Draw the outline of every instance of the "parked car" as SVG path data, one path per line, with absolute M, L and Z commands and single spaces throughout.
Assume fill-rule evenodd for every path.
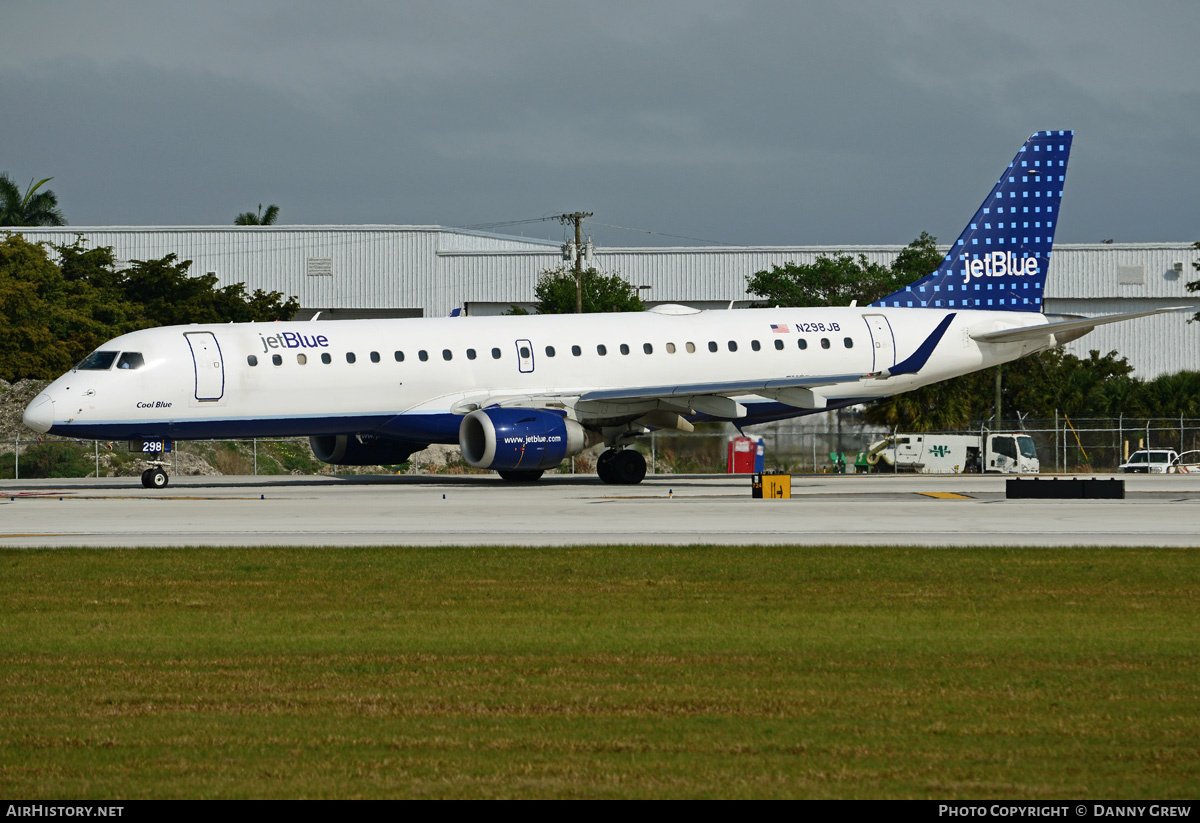
M 1144 449 L 1133 453 L 1127 460 L 1118 467 L 1118 473 L 1169 473 L 1179 460 L 1179 454 L 1172 449 Z

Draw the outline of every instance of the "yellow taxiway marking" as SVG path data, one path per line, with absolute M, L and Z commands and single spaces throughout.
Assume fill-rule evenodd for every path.
M 946 492 L 918 492 L 918 494 L 939 499 L 973 499 L 970 496 L 956 493 Z

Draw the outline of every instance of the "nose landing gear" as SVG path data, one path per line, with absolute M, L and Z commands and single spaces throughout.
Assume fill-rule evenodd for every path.
M 141 476 L 142 485 L 146 488 L 151 488 L 158 489 L 165 488 L 168 484 L 169 478 L 166 472 L 160 467 L 152 467 L 144 471 Z
M 606 451 L 601 454 L 597 462 L 597 473 L 603 482 L 616 485 L 636 485 L 644 479 L 647 469 L 645 460 L 640 453 L 633 449 L 617 449 L 613 448 Z

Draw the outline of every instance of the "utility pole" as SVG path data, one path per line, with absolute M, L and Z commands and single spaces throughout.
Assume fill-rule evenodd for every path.
M 995 375 L 995 385 L 994 389 L 995 393 L 995 412 L 994 431 L 1003 431 L 1001 402 L 1002 404 L 1002 367 L 997 365 Z
M 582 313 L 582 239 L 581 224 L 583 219 L 594 215 L 591 213 L 577 212 L 573 213 L 560 215 L 558 219 L 564 225 L 570 222 L 574 224 L 575 232 L 575 252 L 576 304 L 576 313 Z

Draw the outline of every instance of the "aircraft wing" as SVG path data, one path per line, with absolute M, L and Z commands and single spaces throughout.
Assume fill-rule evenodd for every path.
M 1070 339 L 1074 339 L 1093 330 L 1096 326 L 1164 313 L 1188 310 L 1193 310 L 1195 306 L 1177 306 L 1136 312 L 1079 319 L 970 335 L 977 341 L 988 343 L 1002 343 L 1043 338 L 1052 334 L 1056 335 L 1071 334 Z
M 756 379 L 686 384 L 632 387 L 590 391 L 580 395 L 579 402 L 584 407 L 618 403 L 659 402 L 723 417 L 743 417 L 747 411 L 741 404 L 731 400 L 731 396 L 751 394 L 771 398 L 795 407 L 817 409 L 826 408 L 825 398 L 812 390 L 822 387 L 855 382 L 882 375 L 853 373 L 834 375 L 804 376 L 774 379 Z

